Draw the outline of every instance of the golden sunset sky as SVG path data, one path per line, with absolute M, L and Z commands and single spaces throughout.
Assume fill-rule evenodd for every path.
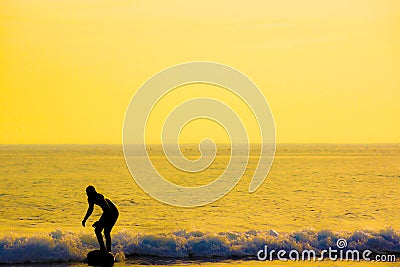
M 337 143 L 400 142 L 400 1 L 348 1 L 160 1 L 133 1 L 55 0 L 19 1 L 0 1 L 0 89 L 0 144 L 41 143 L 122 143 L 122 127 L 126 108 L 135 92 L 149 77 L 170 66 L 191 61 L 212 61 L 232 66 L 250 77 L 259 87 L 268 101 L 275 117 L 277 143 Z M 256 136 L 257 127 L 251 120 L 251 113 L 233 96 L 222 89 L 211 86 L 188 86 L 166 97 L 152 116 L 154 121 L 161 121 L 166 112 L 184 100 L 198 95 L 218 98 L 233 106 L 246 122 L 250 136 Z M 192 143 L 208 133 L 218 142 L 226 141 L 225 133 L 219 126 L 200 121 L 188 126 L 182 133 L 181 142 Z M 158 142 L 160 126 L 149 124 L 148 142 Z

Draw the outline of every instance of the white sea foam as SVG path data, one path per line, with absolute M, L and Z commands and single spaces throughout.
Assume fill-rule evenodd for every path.
M 113 235 L 113 251 L 116 255 L 116 261 L 123 261 L 127 257 L 134 255 L 156 257 L 185 258 L 194 257 L 198 258 L 221 257 L 227 258 L 238 257 L 251 257 L 256 255 L 257 251 L 261 249 L 266 245 L 271 249 L 282 249 L 288 251 L 294 249 L 300 250 L 307 249 L 313 249 L 318 252 L 329 247 L 334 247 L 338 238 L 345 238 L 348 244 L 347 249 L 370 250 L 376 253 L 400 253 L 400 232 L 390 229 L 377 231 L 333 232 L 329 230 L 306 230 L 288 233 L 278 233 L 272 230 L 268 231 L 251 230 L 246 232 L 233 232 L 205 233 L 197 231 L 193 232 L 182 230 L 171 233 L 159 234 L 137 234 L 125 229 Z M 50 233 L 39 233 L 29 236 L 24 236 L 13 233 L 0 236 L 0 263 L 52 262 L 83 261 L 88 251 L 98 248 L 95 236 L 67 231 L 56 230 Z

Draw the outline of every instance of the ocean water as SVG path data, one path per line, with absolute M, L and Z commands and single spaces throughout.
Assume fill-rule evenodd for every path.
M 400 144 L 343 145 L 327 144 L 309 145 L 283 144 L 278 146 L 273 166 L 263 185 L 254 193 L 249 194 L 247 190 L 258 159 L 257 146 L 252 147 L 249 164 L 244 176 L 235 188 L 223 198 L 211 204 L 194 208 L 179 208 L 160 203 L 149 196 L 136 185 L 126 166 L 121 145 L 1 145 L 0 151 L 0 263 L 53 262 L 83 261 L 87 252 L 98 246 L 91 225 L 101 214 L 100 209 L 96 208 L 85 229 L 80 225 L 87 208 L 85 187 L 92 183 L 98 191 L 111 199 L 120 208 L 120 217 L 113 231 L 113 250 L 121 264 L 126 259 L 157 256 L 176 260 L 222 258 L 224 262 L 238 258 L 251 260 L 264 245 L 283 250 L 312 248 L 318 251 L 333 245 L 340 238 L 346 238 L 349 248 L 369 249 L 377 253 L 400 253 Z M 171 166 L 163 155 L 159 146 L 151 146 L 149 151 L 152 161 L 162 175 L 172 182 L 187 186 L 207 184 L 220 176 L 229 160 L 229 148 L 220 144 L 216 159 L 209 169 L 197 174 L 183 173 Z M 196 146 L 186 145 L 183 149 L 184 154 L 191 159 L 200 156 Z

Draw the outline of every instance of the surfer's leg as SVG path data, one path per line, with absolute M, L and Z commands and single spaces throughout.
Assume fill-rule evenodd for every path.
M 103 231 L 104 227 L 103 225 L 99 225 L 99 226 L 95 228 L 95 233 L 97 237 L 99 245 L 100 245 L 100 250 L 105 251 L 105 247 L 103 238 L 102 233 L 102 229 Z
M 111 252 L 111 234 L 110 236 L 111 229 L 109 229 L 105 228 L 104 233 L 105 238 L 106 242 L 106 247 L 108 252 Z
M 111 252 L 111 234 L 110 234 L 112 229 L 115 224 L 118 217 L 118 211 L 109 222 L 108 220 L 106 227 L 105 225 L 104 230 L 104 234 L 106 241 L 106 247 L 108 252 Z

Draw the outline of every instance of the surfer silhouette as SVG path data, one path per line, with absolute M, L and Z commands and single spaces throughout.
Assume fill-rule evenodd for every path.
M 95 233 L 97 237 L 100 246 L 100 250 L 105 251 L 105 247 L 102 233 L 103 229 L 106 242 L 106 247 L 108 252 L 111 252 L 111 237 L 110 233 L 117 220 L 119 213 L 117 207 L 107 198 L 106 198 L 101 194 L 97 192 L 93 186 L 89 185 L 86 189 L 86 193 L 88 197 L 88 202 L 89 206 L 85 216 L 82 222 L 82 226 L 85 227 L 85 223 L 92 213 L 94 209 L 95 204 L 101 207 L 103 211 L 103 213 L 98 221 L 97 221 L 92 225 L 95 229 Z

